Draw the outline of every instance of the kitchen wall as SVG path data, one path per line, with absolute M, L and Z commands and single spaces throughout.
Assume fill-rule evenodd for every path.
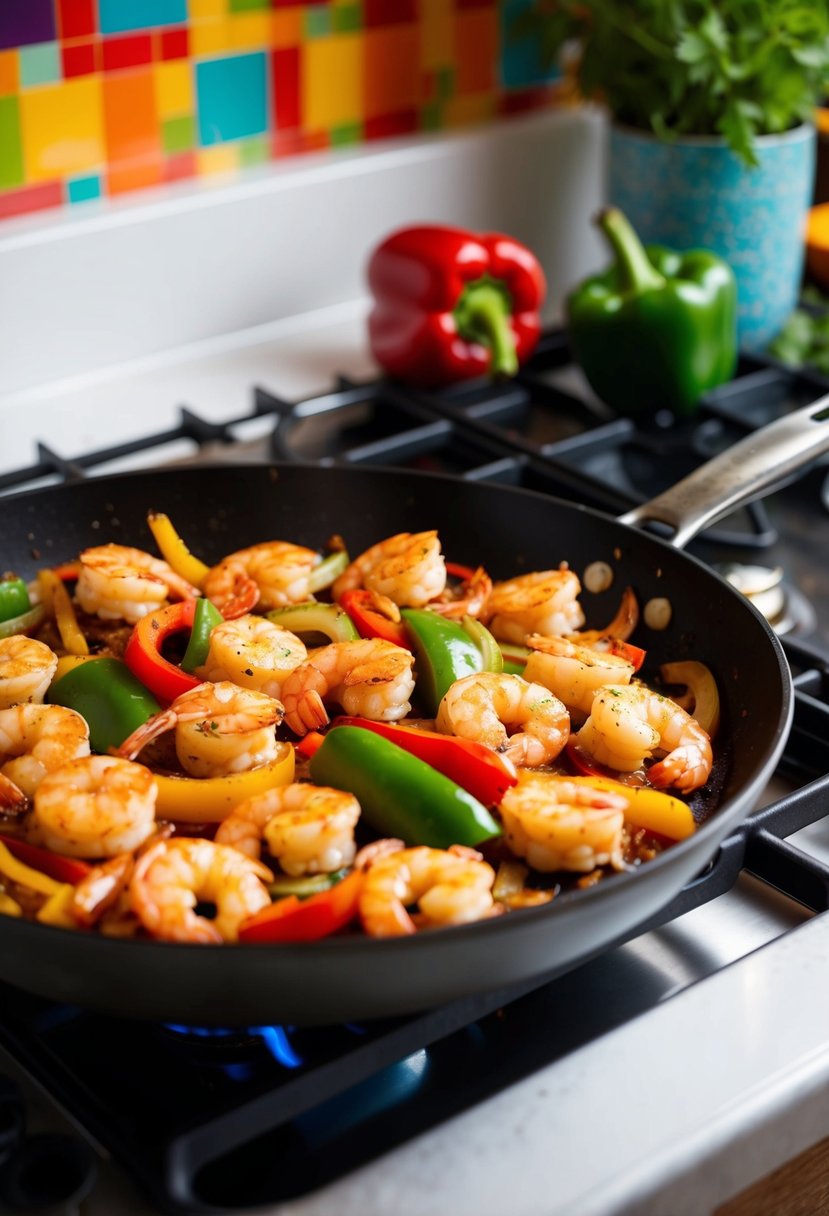
M 531 39 L 516 37 L 515 22 L 530 0 L 97 0 L 0 0 L 0 219 L 57 207 L 72 208 L 184 179 L 236 174 L 267 161 L 423 132 L 443 131 L 551 105 L 557 93 Z

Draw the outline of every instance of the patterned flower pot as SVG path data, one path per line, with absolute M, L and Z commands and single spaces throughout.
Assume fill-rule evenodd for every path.
M 805 217 L 812 200 L 815 166 L 816 140 L 814 126 L 805 124 L 781 135 L 758 137 L 756 149 L 759 165 L 755 168 L 746 167 L 719 137 L 682 137 L 670 143 L 631 128 L 613 127 L 610 138 L 608 201 L 624 211 L 644 241 L 681 249 L 700 247 L 714 250 L 730 263 L 737 278 L 740 344 L 747 349 L 761 349 L 779 330 L 797 301 L 803 266 Z

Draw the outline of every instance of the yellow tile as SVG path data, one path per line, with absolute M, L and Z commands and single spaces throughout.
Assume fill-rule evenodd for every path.
M 223 19 L 217 19 L 192 23 L 190 28 L 189 47 L 191 56 L 203 56 L 223 53 L 232 49 L 231 35 L 228 21 Z
M 450 66 L 454 61 L 454 41 L 453 6 L 444 0 L 420 0 L 421 67 L 427 70 Z
M 105 160 L 100 78 L 88 77 L 24 91 L 20 97 L 21 120 L 26 178 L 29 183 L 49 180 L 73 174 L 99 169 Z
M 12 95 L 18 92 L 19 85 L 18 54 L 16 49 L 0 52 L 0 96 Z
M 314 39 L 304 44 L 302 50 L 302 81 L 304 126 L 310 130 L 326 130 L 336 126 L 362 120 L 362 38 L 358 35 L 340 35 L 334 37 Z
M 154 71 L 156 103 L 158 114 L 161 119 L 193 113 L 194 108 L 192 74 L 192 66 L 187 60 L 156 64 Z
M 228 18 L 229 35 L 234 49 L 245 50 L 256 50 L 268 48 L 270 44 L 271 32 L 270 12 L 266 11 L 234 14 Z
M 293 7 L 288 9 L 278 10 L 271 13 L 271 25 L 270 42 L 273 49 L 281 49 L 298 46 L 303 40 L 302 9 L 298 7 Z
M 225 16 L 227 11 L 227 0 L 188 0 L 188 15 L 191 23 L 208 18 L 221 18 Z
M 197 171 L 199 175 L 203 175 L 235 173 L 239 166 L 237 146 L 231 144 L 226 144 L 204 149 L 197 150 L 196 157 Z
M 495 100 L 492 94 L 487 92 L 457 97 L 448 101 L 443 110 L 443 125 L 447 127 L 461 126 L 488 120 L 495 114 Z

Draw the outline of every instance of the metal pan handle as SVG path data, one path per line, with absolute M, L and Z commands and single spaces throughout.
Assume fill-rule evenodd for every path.
M 703 465 L 665 492 L 621 516 L 620 523 L 637 526 L 650 522 L 660 522 L 674 529 L 669 543 L 680 550 L 702 530 L 734 509 L 785 480 L 792 473 L 829 450 L 829 394 L 816 401 L 758 430 Z

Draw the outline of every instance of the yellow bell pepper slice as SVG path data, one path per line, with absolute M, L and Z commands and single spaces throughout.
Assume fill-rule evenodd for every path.
M 64 885 L 35 869 L 16 859 L 5 845 L 0 844 L 0 875 L 14 882 L 46 896 L 52 896 Z
M 72 914 L 71 909 L 76 888 L 71 884 L 59 884 L 58 890 L 41 906 L 36 915 L 36 919 L 41 923 L 63 928 L 75 929 L 80 928 L 77 921 Z
M 621 794 L 628 800 L 628 806 L 625 812 L 625 820 L 635 827 L 652 831 L 676 841 L 687 838 L 695 832 L 696 826 L 691 810 L 685 802 L 662 791 L 647 787 L 629 786 L 611 779 L 597 776 L 578 776 L 567 779 L 577 784 L 589 786 L 593 789 Z
M 19 903 L 10 896 L 7 892 L 0 890 L 0 915 L 4 915 L 16 918 L 22 917 L 22 909 Z
M 66 587 L 54 571 L 49 569 L 43 569 L 38 572 L 38 584 L 41 600 L 54 617 L 63 646 L 72 656 L 89 656 L 89 647 L 85 637 L 79 626 L 73 605 Z
M 293 780 L 295 768 L 295 753 L 292 743 L 279 743 L 280 753 L 275 759 L 264 765 L 250 770 L 221 777 L 202 779 L 155 774 L 159 792 L 155 809 L 157 817 L 181 823 L 218 823 L 228 817 L 237 805 L 246 799 L 264 792 L 269 789 L 288 784 Z
M 689 711 L 712 739 L 718 731 L 720 720 L 720 702 L 718 690 L 715 680 L 709 668 L 701 662 L 691 660 L 674 662 L 661 665 L 660 673 L 665 683 L 673 685 L 686 685 L 693 700 L 693 706 Z
M 148 525 L 164 559 L 174 571 L 192 585 L 201 589 L 210 568 L 191 553 L 187 546 L 176 530 L 170 518 L 165 513 L 149 512 L 147 519 Z
M 78 655 L 70 654 L 59 658 L 52 684 L 56 683 L 61 677 L 74 668 L 88 661 L 95 661 L 96 656 L 92 655 Z

